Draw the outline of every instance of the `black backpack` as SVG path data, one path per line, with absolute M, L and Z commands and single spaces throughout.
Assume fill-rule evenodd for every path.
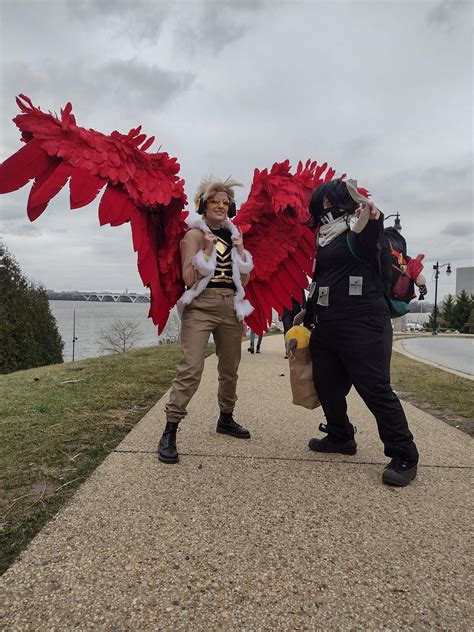
M 399 231 L 392 227 L 388 227 L 384 231 L 381 254 L 380 256 L 381 274 L 381 280 L 377 272 L 373 275 L 375 279 L 382 283 L 384 295 L 389 305 L 391 317 L 394 318 L 402 316 L 410 311 L 410 301 L 416 296 L 414 280 L 405 274 L 406 267 L 410 258 L 407 255 L 407 248 L 406 241 Z M 347 242 L 352 255 L 359 261 L 362 261 L 355 253 L 351 244 L 350 231 L 347 231 Z

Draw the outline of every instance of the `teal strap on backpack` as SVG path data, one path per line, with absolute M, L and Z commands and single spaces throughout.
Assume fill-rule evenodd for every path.
M 347 244 L 352 256 L 359 262 L 364 262 L 364 260 L 362 259 L 356 254 L 354 249 L 351 243 L 351 232 L 349 229 L 346 233 L 346 238 Z
M 410 307 L 408 303 L 394 298 L 387 293 L 379 276 L 374 272 L 373 277 L 376 283 L 382 291 L 385 298 L 388 304 L 391 318 L 395 318 L 400 317 L 410 312 Z M 351 241 L 351 231 L 349 230 L 346 235 L 347 244 L 351 254 L 358 262 L 365 262 L 356 254 Z

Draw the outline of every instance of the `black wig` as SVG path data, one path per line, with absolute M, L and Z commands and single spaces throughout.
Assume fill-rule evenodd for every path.
M 359 204 L 353 200 L 348 191 L 346 184 L 341 180 L 333 180 L 322 185 L 313 191 L 309 205 L 309 212 L 312 218 L 311 225 L 315 227 L 319 225 L 321 217 L 327 213 L 330 209 L 323 209 L 323 203 L 326 197 L 331 204 L 331 207 L 343 210 L 350 214 L 354 213 Z

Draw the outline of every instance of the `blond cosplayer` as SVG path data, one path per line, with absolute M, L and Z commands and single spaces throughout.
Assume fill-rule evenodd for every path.
M 250 438 L 250 432 L 235 421 L 233 412 L 236 401 L 237 372 L 241 357 L 242 321 L 253 309 L 245 295 L 245 290 L 253 264 L 251 255 L 244 247 L 242 235 L 229 218 L 235 215 L 234 187 L 242 185 L 231 179 L 223 180 L 205 179 L 200 183 L 195 198 L 196 210 L 203 217 L 189 223 L 189 229 L 180 244 L 182 276 L 187 289 L 178 302 L 177 307 L 182 319 L 181 334 L 182 356 L 166 408 L 166 425 L 158 447 L 159 460 L 166 463 L 176 463 L 179 459 L 176 444 L 176 434 L 178 425 L 187 413 L 187 406 L 197 389 L 201 379 L 208 340 L 213 334 L 218 360 L 218 402 L 220 413 L 215 431 L 238 438 Z

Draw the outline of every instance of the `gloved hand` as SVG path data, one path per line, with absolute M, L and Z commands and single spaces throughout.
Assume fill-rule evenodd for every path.
M 307 310 L 303 309 L 294 317 L 293 322 L 293 326 L 295 326 L 303 324 L 304 318 Z
M 426 285 L 423 284 L 418 286 L 419 294 L 419 300 L 423 300 L 425 295 L 427 294 L 427 289 Z

